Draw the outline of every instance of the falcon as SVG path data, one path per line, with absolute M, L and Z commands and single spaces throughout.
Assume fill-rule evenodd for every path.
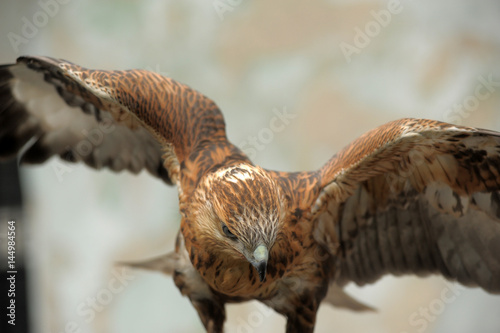
M 491 293 L 500 293 L 500 133 L 425 119 L 402 119 L 385 124 L 364 134 L 335 155 L 317 170 L 308 172 L 283 172 L 267 170 L 253 164 L 245 154 L 227 139 L 222 113 L 214 102 L 186 85 L 146 70 L 107 71 L 86 69 L 70 62 L 50 57 L 19 57 L 16 64 L 0 66 L 0 159 L 18 158 L 24 163 L 42 163 L 55 155 L 69 162 L 82 162 L 95 169 L 127 170 L 136 173 L 144 169 L 167 184 L 177 186 L 181 220 L 174 253 L 135 265 L 171 274 L 180 292 L 189 298 L 208 332 L 222 332 L 225 319 L 225 304 L 253 300 L 262 302 L 287 318 L 286 332 L 313 332 L 318 308 L 323 301 L 355 310 L 368 309 L 341 291 L 349 281 L 361 285 L 374 282 L 385 274 L 438 274 L 467 286 L 478 286 Z

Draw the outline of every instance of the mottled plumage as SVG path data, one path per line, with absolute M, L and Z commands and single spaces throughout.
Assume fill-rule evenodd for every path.
M 255 165 L 236 147 L 227 140 L 223 116 L 214 102 L 183 84 L 144 70 L 116 71 L 89 70 L 65 61 L 42 57 L 20 57 L 17 64 L 0 66 L 0 159 L 18 156 L 26 163 L 41 163 L 55 154 L 68 161 L 82 161 L 92 167 L 138 172 L 143 169 L 177 187 L 182 218 L 175 251 L 169 255 L 136 265 L 143 268 L 158 269 L 172 275 L 179 290 L 190 299 L 208 332 L 222 332 L 225 319 L 225 303 L 257 299 L 287 317 L 287 332 L 313 332 L 318 307 L 322 301 L 356 310 L 369 309 L 342 292 L 342 286 L 351 281 L 361 285 L 375 281 L 384 274 L 423 274 L 438 273 L 469 286 L 478 286 L 492 293 L 500 293 L 500 133 L 421 119 L 403 119 L 386 124 L 366 133 L 342 150 L 317 171 L 289 173 L 265 170 Z

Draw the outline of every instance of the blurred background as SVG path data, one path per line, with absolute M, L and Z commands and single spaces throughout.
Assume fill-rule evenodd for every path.
M 66 59 L 89 68 L 104 69 L 145 68 L 184 82 L 215 100 L 225 114 L 229 139 L 244 149 L 256 163 L 268 168 L 288 171 L 316 169 L 351 140 L 377 125 L 402 117 L 420 117 L 500 130 L 500 2 L 496 0 L 469 1 L 465 0 L 375 1 L 371 0 L 257 1 L 227 0 L 146 1 L 8 0 L 0 2 L 0 63 L 11 63 L 22 54 L 41 54 Z M 145 173 L 136 176 L 94 170 L 53 159 L 41 166 L 22 166 L 21 181 L 24 197 L 24 234 L 28 272 L 29 313 L 32 332 L 70 333 L 203 332 L 202 325 L 188 300 L 180 295 L 171 278 L 157 273 L 117 269 L 114 262 L 139 260 L 171 251 L 180 220 L 176 191 Z M 500 297 L 448 283 L 438 277 L 386 277 L 373 285 L 364 287 L 348 286 L 348 291 L 358 299 L 379 309 L 376 313 L 358 314 L 322 305 L 315 332 L 500 332 Z M 285 319 L 256 302 L 228 306 L 227 332 L 284 332 Z M 278 130 L 269 130 L 278 115 L 287 114 Z M 67 169 L 61 179 L 55 170 Z

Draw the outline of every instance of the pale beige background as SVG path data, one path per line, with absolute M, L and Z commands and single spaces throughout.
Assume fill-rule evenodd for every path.
M 500 82 L 500 5 L 498 1 L 434 0 L 402 1 L 383 28 L 375 21 L 373 11 L 387 10 L 389 2 L 361 0 L 271 1 L 206 0 L 172 1 L 111 1 L 43 0 L 35 2 L 9 0 L 0 2 L 0 61 L 7 64 L 22 54 L 41 54 L 64 58 L 91 68 L 113 69 L 144 68 L 156 71 L 190 85 L 214 99 L 226 115 L 229 138 L 235 143 L 244 145 L 249 136 L 257 136 L 270 126 L 276 110 L 284 110 L 296 116 L 257 151 L 254 161 L 269 169 L 304 170 L 317 168 L 344 145 L 372 127 L 400 117 L 425 117 L 500 130 L 500 84 L 495 85 L 488 96 L 461 114 L 455 104 L 472 103 L 483 78 Z M 146 174 L 137 176 L 93 171 L 78 165 L 68 165 L 71 169 L 60 183 L 54 171 L 59 162 L 53 160 L 42 167 L 23 167 L 23 182 L 26 198 L 27 219 L 30 225 L 29 244 L 31 303 L 35 332 L 73 332 L 72 321 L 80 332 L 117 333 L 150 332 L 202 332 L 202 327 L 188 300 L 182 297 L 169 277 L 147 272 L 130 272 L 131 280 L 90 320 L 77 311 L 94 297 L 110 294 L 108 284 L 113 281 L 113 261 L 145 258 L 171 250 L 179 222 L 176 192 Z M 320 309 L 316 332 L 500 332 L 500 299 L 476 289 L 459 289 L 437 277 L 423 279 L 386 277 L 373 286 L 348 288 L 357 298 L 378 308 L 375 314 L 356 314 L 324 306 Z M 284 332 L 284 319 L 256 303 L 228 307 L 227 332 Z M 373 29 L 368 42 L 348 61 L 341 51 L 342 42 L 353 45 L 360 30 Z M 10 40 L 14 34 L 26 39 L 15 48 Z M 40 26 L 33 30 L 24 27 L 35 20 Z M 215 9 L 225 5 L 223 14 Z M 422 311 L 428 311 L 427 320 Z

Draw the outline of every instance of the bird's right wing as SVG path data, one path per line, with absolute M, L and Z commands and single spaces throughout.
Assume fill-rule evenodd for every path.
M 107 167 L 114 171 L 128 170 L 135 173 L 145 169 L 155 176 L 170 184 L 171 180 L 167 171 L 164 167 L 163 152 L 160 142 L 129 113 L 125 111 L 123 106 L 113 101 L 103 94 L 73 79 L 70 74 L 80 68 L 75 65 L 54 59 L 41 57 L 19 58 L 17 64 L 0 66 L 0 161 L 18 156 L 23 163 L 42 163 L 54 155 L 58 155 L 65 160 L 74 162 L 81 161 L 96 169 Z
M 108 167 L 115 171 L 128 170 L 136 173 L 144 169 L 167 182 L 178 184 L 181 164 L 185 170 L 182 187 L 183 193 L 189 193 L 203 174 L 212 167 L 223 162 L 228 156 L 235 155 L 246 160 L 245 155 L 227 140 L 223 116 L 215 103 L 204 95 L 179 82 L 147 70 L 90 70 L 60 59 L 30 56 L 18 58 L 16 64 L 0 66 L 0 160 L 22 155 L 21 161 L 39 164 L 55 154 L 69 161 L 82 161 L 95 168 Z

